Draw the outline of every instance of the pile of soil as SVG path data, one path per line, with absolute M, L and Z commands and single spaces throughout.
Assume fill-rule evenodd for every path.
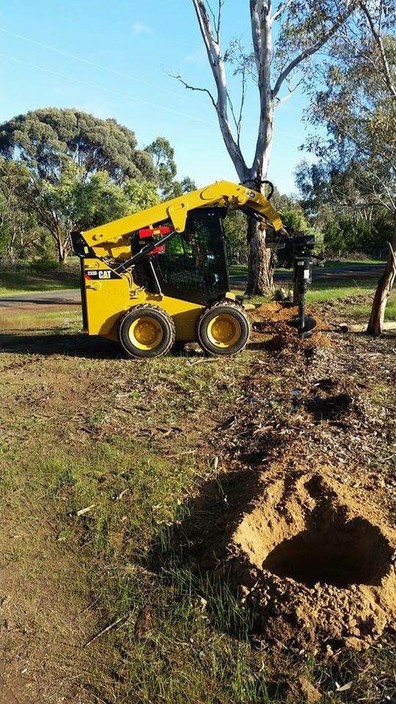
M 222 457 L 224 470 L 219 477 L 204 484 L 199 495 L 192 501 L 182 530 L 190 563 L 226 581 L 249 615 L 253 637 L 272 649 L 331 653 L 344 646 L 362 650 L 379 639 L 385 643 L 394 637 L 396 610 L 396 581 L 394 564 L 396 552 L 396 532 L 388 526 L 386 518 L 396 497 L 396 475 L 379 475 L 376 466 L 394 431 L 393 416 L 374 402 L 378 381 L 378 363 L 381 358 L 381 380 L 391 388 L 396 382 L 396 372 L 391 354 L 384 358 L 384 342 L 351 341 L 330 335 L 335 348 L 313 344 L 312 339 L 286 346 L 277 353 L 258 357 L 229 418 L 218 427 L 212 440 L 216 453 Z M 288 318 L 292 311 L 279 304 L 270 304 L 273 315 Z
M 357 493 L 331 477 L 324 466 L 319 472 L 297 471 L 285 477 L 282 472 L 236 472 L 226 474 L 219 493 L 215 483 L 207 489 L 206 497 L 201 497 L 195 507 L 201 523 L 196 535 L 193 559 L 201 571 L 208 571 L 225 580 L 248 613 L 253 625 L 251 634 L 264 645 L 277 649 L 332 653 L 344 645 L 361 651 L 394 627 L 396 616 L 396 576 L 395 572 L 396 532 L 387 525 L 379 512 Z M 215 511 L 217 520 L 208 524 L 208 515 Z
M 265 640 L 298 649 L 315 649 L 320 645 L 328 650 L 346 646 L 360 649 L 375 641 L 396 618 L 396 577 L 394 567 L 396 533 L 384 524 L 376 511 L 335 481 L 317 474 L 304 473 L 293 478 L 266 481 L 247 512 L 241 507 L 240 519 L 225 547 L 226 558 L 222 564 L 232 583 L 239 588 L 246 604 L 255 609 L 255 631 L 263 636 Z
M 251 311 L 250 316 L 254 327 L 258 330 L 268 328 L 280 323 L 290 325 L 294 319 L 298 317 L 298 307 L 292 303 L 270 302 L 272 303 L 263 304 Z M 330 330 L 330 324 L 320 317 L 314 315 L 317 325 L 317 330 Z M 307 313 L 311 314 L 308 308 Z
M 262 342 L 265 335 L 265 348 L 272 351 L 280 350 L 289 345 L 295 345 L 296 341 L 301 342 L 297 332 L 298 307 L 290 303 L 270 302 L 272 303 L 263 304 L 248 314 L 252 325 L 253 333 L 252 341 Z M 329 324 L 322 318 L 307 309 L 307 314 L 313 315 L 317 324 L 312 339 L 316 345 L 325 346 L 329 346 L 329 341 L 323 333 L 328 332 L 331 328 Z

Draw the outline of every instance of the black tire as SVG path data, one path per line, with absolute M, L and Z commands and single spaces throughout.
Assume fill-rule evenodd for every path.
M 174 322 L 171 316 L 165 311 L 159 307 L 148 304 L 142 304 L 133 308 L 124 315 L 120 321 L 118 335 L 120 344 L 122 348 L 128 356 L 135 359 L 148 358 L 153 358 L 167 354 L 175 342 L 176 331 Z M 139 326 L 141 331 L 140 337 L 138 333 Z M 153 331 L 150 337 L 150 327 Z M 145 336 L 146 342 L 143 341 Z
M 250 324 L 241 306 L 231 301 L 222 301 L 217 303 L 205 310 L 197 321 L 196 332 L 197 340 L 200 346 L 206 354 L 224 356 L 237 354 L 244 349 L 249 339 L 250 333 Z M 217 339 L 213 332 L 215 321 L 219 322 L 223 316 L 226 325 L 224 339 Z M 229 328 L 229 335 L 227 335 L 227 324 Z

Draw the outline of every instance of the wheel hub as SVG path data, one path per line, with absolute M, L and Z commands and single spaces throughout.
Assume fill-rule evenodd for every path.
M 133 344 L 140 349 L 152 349 L 158 346 L 161 342 L 163 338 L 163 332 L 160 324 L 152 318 L 148 317 L 141 317 L 134 322 L 130 329 L 130 339 Z
M 212 343 L 220 347 L 228 347 L 236 343 L 239 339 L 241 335 L 241 326 L 234 316 L 222 314 L 213 318 L 208 325 L 208 337 Z

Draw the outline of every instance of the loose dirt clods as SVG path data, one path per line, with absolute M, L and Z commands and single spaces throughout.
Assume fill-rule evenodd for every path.
M 303 345 L 309 344 L 309 341 L 303 341 L 298 338 L 296 327 L 296 322 L 298 315 L 298 307 L 290 303 L 283 303 L 273 302 L 271 303 L 263 304 L 250 312 L 249 317 L 251 321 L 253 332 L 252 338 L 254 342 L 263 342 L 263 336 L 272 336 L 264 341 L 265 348 L 269 351 L 279 351 L 288 346 Z M 332 347 L 332 342 L 325 333 L 331 329 L 328 323 L 323 319 L 315 314 L 316 326 L 313 338 L 315 345 L 322 347 Z
M 228 580 L 231 588 L 251 615 L 252 631 L 273 649 L 332 653 L 345 645 L 360 651 L 394 630 L 396 623 L 396 580 L 394 564 L 396 545 L 396 532 L 385 523 L 383 510 L 375 509 L 376 499 L 360 484 L 375 449 L 379 452 L 383 423 L 368 404 L 365 392 L 370 382 L 371 358 L 366 357 L 353 368 L 345 346 L 336 340 L 337 352 L 329 345 L 322 345 L 317 333 L 311 339 L 300 344 L 295 331 L 288 324 L 296 311 L 290 306 L 270 304 L 255 310 L 254 320 L 262 319 L 262 329 L 276 333 L 272 340 L 277 362 L 272 371 L 281 382 L 274 393 L 266 375 L 266 362 L 259 360 L 245 386 L 245 393 L 229 424 L 221 426 L 221 442 L 236 472 L 228 472 L 222 479 L 222 496 L 215 498 L 217 488 L 205 487 L 206 498 L 197 503 L 195 515 L 217 512 L 217 519 L 203 538 L 200 525 L 194 558 L 203 570 L 210 570 Z M 289 384 L 289 376 L 299 380 L 299 387 Z M 362 471 L 356 464 L 362 460 Z M 227 508 L 221 508 L 221 497 Z
M 254 607 L 256 614 L 255 628 L 269 640 L 298 648 L 325 646 L 336 647 L 343 645 L 361 648 L 377 639 L 396 617 L 396 579 L 393 562 L 396 540 L 396 533 L 383 524 L 376 513 L 360 503 L 350 492 L 332 480 L 316 474 L 303 473 L 295 479 L 278 479 L 265 484 L 249 511 L 243 514 L 226 547 L 230 578 L 238 581 L 247 603 Z
M 262 474 L 242 487 L 243 474 L 226 490 L 231 509 L 218 520 L 209 541 L 205 537 L 205 546 L 200 563 L 203 569 L 212 569 L 226 579 L 247 609 L 253 613 L 253 631 L 274 648 L 332 652 L 343 645 L 362 650 L 395 625 L 396 611 L 396 577 L 394 567 L 396 532 L 386 526 L 380 515 L 356 494 L 327 475 L 325 466 L 322 473 L 298 472 L 287 478 Z

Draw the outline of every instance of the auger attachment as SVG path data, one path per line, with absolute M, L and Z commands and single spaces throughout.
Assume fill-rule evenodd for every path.
M 317 325 L 316 320 L 311 316 L 305 314 L 305 305 L 306 293 L 312 280 L 312 272 L 313 260 L 311 255 L 295 256 L 294 263 L 294 285 L 293 300 L 298 306 L 298 316 L 295 322 L 300 338 L 306 338 L 312 335 Z
M 306 235 L 292 235 L 288 234 L 284 248 L 284 256 L 293 262 L 294 275 L 293 280 L 293 301 L 298 307 L 298 315 L 292 323 L 298 329 L 298 333 L 301 338 L 306 338 L 311 335 L 316 327 L 316 321 L 312 316 L 306 315 L 305 311 L 306 293 L 312 281 L 313 251 L 315 244 L 315 240 L 314 236 Z

